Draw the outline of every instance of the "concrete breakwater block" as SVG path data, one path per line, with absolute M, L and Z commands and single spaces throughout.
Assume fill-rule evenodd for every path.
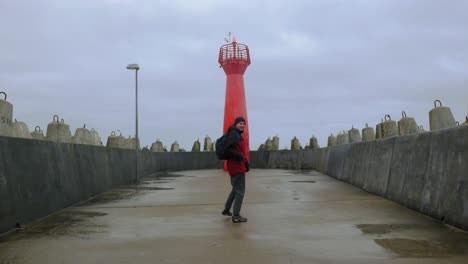
M 42 130 L 41 130 L 40 126 L 36 126 L 34 131 L 30 133 L 32 134 L 31 135 L 32 139 L 41 140 L 45 140 L 45 137 Z
M 122 135 L 120 131 L 118 129 L 119 135 L 117 136 L 115 131 L 112 131 L 110 136 L 108 138 L 106 146 L 108 147 L 115 148 L 125 148 L 125 139 Z
M 180 151 L 180 147 L 177 141 L 175 141 L 171 146 L 170 152 L 178 152 Z
M 375 139 L 375 135 L 374 130 L 371 126 L 370 128 L 366 122 L 366 127 L 362 129 L 362 141 L 370 141 Z
M 436 100 L 434 103 L 434 107 L 429 113 L 430 131 L 449 128 L 453 128 L 457 126 L 455 120 L 455 119 L 449 107 L 446 107 L 442 106 L 442 104 L 440 100 Z M 437 101 L 439 104 L 439 106 L 437 106 Z
M 194 143 L 191 151 L 194 152 L 200 152 L 201 148 L 201 144 L 198 138 Z
M 158 139 L 157 138 L 156 142 L 154 142 L 151 146 L 150 151 L 153 152 L 164 152 L 164 146 L 162 142 Z
M 299 140 L 295 137 L 291 140 L 291 150 L 300 150 L 301 148 Z
M 375 139 L 379 139 L 383 138 L 383 120 L 382 118 L 381 123 L 376 124 Z
M 382 124 L 382 138 L 387 138 L 391 137 L 398 136 L 398 126 L 396 122 L 397 121 L 392 121 L 390 115 L 387 114 L 385 117 L 385 121 Z
M 203 151 L 207 152 L 211 151 L 211 148 L 212 142 L 211 138 L 207 135 L 204 140 L 204 144 Z
M 343 131 L 342 133 L 341 131 L 337 137 L 336 141 L 336 145 L 341 145 L 348 144 L 349 142 L 349 137 L 348 133 L 345 132 L 347 131 Z
M 99 146 L 103 146 L 101 138 L 99 135 L 99 133 L 93 128 L 91 129 L 92 139 L 92 145 Z
M 86 128 L 86 124 L 82 127 L 84 128 L 77 128 L 73 137 L 72 138 L 72 142 L 73 144 L 77 144 L 94 145 L 94 139 L 92 134 L 91 131 Z
M 130 149 L 134 150 L 136 149 L 140 149 L 139 142 L 137 142 L 136 138 L 129 136 L 128 138 L 124 139 L 124 148 L 126 149 Z
M 12 134 L 12 126 L 11 128 L 13 113 L 13 105 L 9 102 L 7 100 L 7 94 L 4 92 L 0 92 L 0 96 L 4 96 L 2 97 L 4 98 L 0 97 L 0 136 L 11 136 Z
M 12 137 L 21 138 L 26 138 L 31 139 L 32 137 L 29 130 L 28 126 L 23 122 L 18 122 L 15 118 L 15 123 L 14 121 L 11 125 L 11 135 Z
M 48 124 L 47 131 L 46 140 L 51 141 L 63 143 L 71 143 L 72 141 L 72 136 L 69 125 L 64 122 L 64 118 L 59 121 L 59 117 L 58 115 L 54 115 L 53 120 L 52 122 Z
M 353 127 L 352 128 L 352 129 L 348 131 L 349 143 L 361 142 L 362 140 L 359 130 Z
M 309 149 L 314 150 L 319 149 L 320 147 L 318 143 L 318 141 L 316 137 L 314 136 L 313 135 L 310 139 L 309 145 Z
M 273 142 L 273 149 L 271 150 L 275 151 L 279 150 L 279 146 L 280 140 L 278 136 L 274 136 L 272 140 Z
M 211 152 L 215 152 L 216 150 L 216 146 L 215 142 L 212 142 L 210 150 Z
M 268 138 L 265 143 L 265 150 L 270 151 L 274 150 L 274 145 L 273 141 L 269 138 Z
M 328 137 L 327 146 L 330 147 L 336 145 L 336 138 L 333 134 L 333 133 Z
M 401 136 L 418 133 L 418 127 L 416 122 L 414 118 L 410 117 L 407 117 L 406 113 L 403 110 L 402 114 L 402 118 L 399 122 L 398 120 L 398 125 L 399 135 Z

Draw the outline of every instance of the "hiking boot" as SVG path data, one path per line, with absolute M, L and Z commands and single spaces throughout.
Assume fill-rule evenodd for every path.
M 222 215 L 227 216 L 232 216 L 232 213 L 227 209 L 226 209 L 222 211 Z
M 232 217 L 232 222 L 235 223 L 247 222 L 247 218 L 243 217 L 239 215 L 235 216 Z

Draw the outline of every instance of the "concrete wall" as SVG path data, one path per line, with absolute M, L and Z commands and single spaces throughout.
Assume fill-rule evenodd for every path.
M 370 192 L 397 202 L 407 207 L 423 213 L 452 225 L 468 230 L 468 127 L 461 127 L 411 135 L 336 146 L 316 150 L 273 152 L 251 152 L 253 168 L 311 169 L 315 169 L 328 175 L 350 183 Z
M 10 230 L 14 227 L 16 223 L 24 224 L 47 215 L 55 211 L 88 199 L 97 194 L 107 191 L 113 187 L 133 183 L 135 176 L 135 152 L 131 150 L 119 149 L 85 145 L 67 144 L 27 139 L 0 137 L 0 233 Z M 168 170 L 189 170 L 215 168 L 220 168 L 222 163 L 216 159 L 214 153 L 159 153 L 141 152 L 141 176 L 143 177 L 157 171 Z
M 365 190 L 387 198 L 468 231 L 468 126 L 444 130 L 337 146 L 315 150 L 289 151 L 251 151 L 252 168 L 314 169 L 357 186 Z M 27 139 L 0 137 L 0 233 L 10 230 L 17 223 L 24 224 L 108 190 L 115 186 L 129 184 L 134 181 L 135 161 L 134 150 L 119 149 L 85 145 L 67 144 Z M 141 151 L 141 177 L 160 171 L 191 170 L 221 168 L 223 163 L 218 161 L 213 152 L 195 152 L 154 153 Z

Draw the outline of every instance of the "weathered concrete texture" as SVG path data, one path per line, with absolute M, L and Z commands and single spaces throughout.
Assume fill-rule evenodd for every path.
M 291 147 L 290 149 L 294 151 L 296 150 L 300 150 L 301 148 L 301 146 L 299 141 L 295 136 L 291 141 Z
M 211 144 L 210 150 L 211 152 L 215 152 L 216 150 L 216 144 L 217 143 L 213 142 Z
M 106 146 L 112 148 L 125 148 L 125 139 L 121 134 L 117 136 L 115 132 L 112 132 L 110 136 L 108 138 Z
M 400 135 L 398 133 L 398 126 L 396 121 L 391 120 L 389 115 L 386 115 L 386 119 L 385 120 L 382 124 L 382 138 L 387 138 L 396 136 Z M 388 116 L 388 121 L 387 119 Z
M 250 220 L 245 224 L 233 224 L 229 217 L 224 217 L 220 214 L 226 197 L 231 188 L 228 176 L 220 170 L 184 171 L 145 179 L 137 192 L 133 186 L 124 186 L 103 194 L 83 205 L 61 211 L 1 240 L 0 247 L 0 263 L 42 264 L 67 263 L 192 263 L 196 264 L 215 263 L 259 263 L 324 264 L 335 263 L 358 264 L 417 264 L 465 264 L 468 257 L 468 234 L 446 226 L 396 204 L 314 171 L 254 170 L 247 174 L 246 193 L 242 213 Z
M 223 162 L 217 159 L 215 153 L 211 152 L 166 152 L 162 153 L 141 153 L 141 167 L 144 175 L 145 175 L 161 171 L 194 170 L 209 169 L 222 168 Z
M 200 152 L 201 150 L 201 144 L 199 140 L 197 139 L 194 143 L 191 151 L 194 152 Z
M 0 124 L 11 124 L 13 120 L 13 106 L 10 102 L 6 101 L 6 94 L 2 92 L 0 92 Z
M 468 128 L 462 129 L 457 128 L 434 133 L 426 133 L 420 134 L 411 141 L 398 139 L 395 143 L 395 148 L 390 177 L 390 183 L 395 185 L 388 197 L 393 199 L 409 207 L 456 226 L 468 229 L 468 151 Z M 404 161 L 401 156 L 406 157 Z
M 28 126 L 23 122 L 19 122 L 15 120 L 16 121 L 11 124 L 11 129 L 12 133 L 11 136 L 13 137 L 20 138 L 24 138 L 31 139 L 32 137 L 29 130 Z
M 99 135 L 99 134 L 96 130 L 92 128 L 91 130 L 92 136 L 92 145 L 99 146 L 103 146 L 103 144 L 100 136 Z
M 58 142 L 63 143 L 71 143 L 72 141 L 72 136 L 69 125 L 64 123 L 64 121 L 59 121 L 57 116 L 55 116 L 53 122 L 49 123 L 48 125 L 46 139 L 50 141 Z
M 209 136 L 206 136 L 204 140 L 204 144 L 203 151 L 205 151 L 206 152 L 211 151 L 212 140 L 211 139 Z
M 273 152 L 266 156 L 260 152 L 253 155 L 252 166 L 257 169 L 256 160 L 262 160 L 260 167 L 267 163 L 267 168 L 298 168 L 316 169 L 338 179 L 349 182 L 366 190 L 398 202 L 406 206 L 455 226 L 468 230 L 468 140 L 468 125 L 455 128 L 364 142 L 336 146 L 313 151 L 292 151 L 283 153 Z
M 383 138 L 383 119 L 382 122 L 376 125 L 375 139 L 379 139 Z
M 363 129 L 362 130 L 362 141 L 370 141 L 376 139 L 375 136 L 374 129 L 372 127 L 368 127 L 368 124 L 365 125 L 367 126 Z
M 432 109 L 429 113 L 429 117 L 430 129 L 431 131 L 436 130 L 450 128 L 457 127 L 456 122 L 454 117 L 449 107 L 437 106 L 435 102 L 435 108 Z
M 0 122 L 0 136 L 10 137 L 12 134 L 12 129 L 11 124 L 3 123 Z
M 164 152 L 164 147 L 162 142 L 159 139 L 151 145 L 150 151 L 153 152 Z
M 278 136 L 274 136 L 273 139 L 273 149 L 271 150 L 277 151 L 279 150 L 279 146 L 280 140 Z
M 179 152 L 180 150 L 180 149 L 179 145 L 177 141 L 175 141 L 171 146 L 171 147 L 170 151 L 173 152 Z
M 43 132 L 39 126 L 36 126 L 34 131 L 32 132 L 31 133 L 31 137 L 32 139 L 41 140 L 45 140 L 45 136 L 44 136 Z
M 328 138 L 327 145 L 328 147 L 336 145 L 336 138 L 332 133 Z
M 274 149 L 274 144 L 273 142 L 269 137 L 266 141 L 264 147 L 266 148 L 263 150 L 273 151 Z
M 251 151 L 249 156 L 250 160 L 251 166 L 254 166 L 256 168 L 267 168 L 269 167 L 269 163 L 270 157 L 269 158 L 270 152 L 268 151 Z
M 274 168 L 295 169 L 301 169 L 302 165 L 302 161 L 303 151 L 294 151 L 282 150 L 284 151 L 279 151 L 271 152 L 269 155 L 268 167 L 266 168 Z M 258 165 L 253 165 L 256 166 Z
M 44 141 L 0 137 L 0 181 L 2 185 L 1 199 L 2 203 L 1 212 L 0 233 L 8 230 L 14 227 L 16 223 L 24 224 L 62 208 L 66 207 L 109 189 L 113 186 L 130 182 L 133 169 L 129 161 L 128 154 L 108 149 L 82 145 L 62 144 Z
M 72 139 L 72 143 L 75 144 L 81 144 L 90 145 L 94 145 L 94 139 L 93 135 L 90 130 L 86 129 L 88 128 L 82 127 L 84 128 L 77 128 L 74 135 Z
M 408 135 L 418 133 L 418 127 L 416 122 L 414 118 L 408 117 L 407 117 L 405 112 L 402 112 L 402 118 L 399 122 L 398 120 L 398 125 L 399 135 L 403 136 L 404 135 Z
M 130 150 L 71 144 L 63 144 L 47 141 L 14 138 L 0 137 L 0 233 L 13 229 L 16 223 L 24 224 L 81 201 L 107 190 L 114 186 L 131 183 L 135 178 L 135 152 Z M 159 171 L 171 170 L 220 168 L 222 163 L 216 159 L 214 153 L 199 153 L 195 155 L 191 153 L 159 153 L 141 152 L 141 177 Z
M 7 98 L 5 93 L 1 93 L 0 96 L 5 96 L 1 98 L 0 99 L 0 136 L 8 136 L 8 137 L 12 135 L 12 127 L 11 127 L 13 112 L 13 105 L 9 102 L 3 99 Z
M 137 142 L 136 138 L 129 136 L 128 138 L 124 139 L 123 148 L 132 150 L 139 149 L 140 149 L 140 145 L 139 142 Z
M 309 143 L 309 149 L 315 150 L 313 149 L 319 149 L 320 147 L 318 143 L 318 141 L 316 137 L 314 136 L 312 136 Z
M 336 145 L 350 144 L 349 143 L 349 135 L 345 132 L 341 133 L 339 133 L 336 140 Z
M 359 130 L 353 127 L 352 129 L 348 131 L 349 143 L 354 143 L 363 141 L 362 140 L 362 136 L 361 138 L 360 132 Z

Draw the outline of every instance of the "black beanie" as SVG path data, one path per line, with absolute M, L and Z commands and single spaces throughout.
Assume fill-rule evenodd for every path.
M 242 122 L 246 122 L 244 118 L 245 117 L 240 116 L 236 118 L 233 125 L 235 126 L 239 123 Z

